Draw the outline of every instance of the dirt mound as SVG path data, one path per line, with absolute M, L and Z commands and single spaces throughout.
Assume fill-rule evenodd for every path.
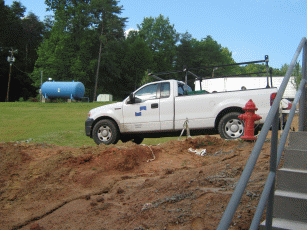
M 117 145 L 74 148 L 41 144 L 13 143 L 0 143 L 0 224 L 3 229 L 216 229 L 252 149 L 255 143 L 244 142 L 236 140 L 225 140 L 210 136 L 179 140 L 153 146 L 137 145 L 131 142 Z M 267 174 L 270 148 L 270 143 L 266 142 L 261 153 L 254 172 L 232 225 L 231 229 L 247 229 L 249 225 L 259 199 L 260 192 Z

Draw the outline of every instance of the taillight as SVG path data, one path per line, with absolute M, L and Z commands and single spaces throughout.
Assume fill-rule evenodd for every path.
M 276 98 L 277 93 L 272 93 L 270 96 L 270 105 L 271 107 L 273 103 L 275 98 Z
M 290 101 L 288 104 L 288 107 L 284 109 L 290 110 L 292 107 L 292 103 Z

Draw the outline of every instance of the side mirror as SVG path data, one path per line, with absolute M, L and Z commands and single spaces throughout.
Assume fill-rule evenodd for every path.
M 129 96 L 130 103 L 133 104 L 135 103 L 135 97 L 133 93 L 132 92 Z

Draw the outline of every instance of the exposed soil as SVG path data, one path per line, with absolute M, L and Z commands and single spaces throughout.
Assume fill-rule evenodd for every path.
M 214 136 L 203 136 L 190 139 L 183 138 L 179 141 L 172 141 L 155 146 L 147 146 L 130 143 L 107 146 L 73 148 L 41 144 L 21 143 L 0 143 L 0 225 L 2 229 L 126 229 L 216 229 L 255 143 L 238 140 L 224 140 Z M 245 191 L 240 205 L 230 229 L 248 229 L 259 199 L 269 169 L 270 141 L 268 140 L 264 145 L 253 174 Z M 203 157 L 188 150 L 191 148 L 198 151 L 207 149 Z

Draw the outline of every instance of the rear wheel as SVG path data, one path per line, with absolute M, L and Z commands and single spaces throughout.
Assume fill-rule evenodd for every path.
M 223 116 L 219 123 L 218 130 L 221 137 L 225 139 L 235 139 L 241 137 L 244 133 L 244 122 L 240 119 L 237 117 L 242 114 L 238 112 L 232 112 Z
M 93 129 L 93 138 L 96 144 L 104 144 L 108 145 L 111 144 L 115 144 L 118 142 L 119 136 L 119 132 L 116 125 L 112 120 L 104 119 L 105 120 L 100 120 L 100 121 L 96 123 Z

